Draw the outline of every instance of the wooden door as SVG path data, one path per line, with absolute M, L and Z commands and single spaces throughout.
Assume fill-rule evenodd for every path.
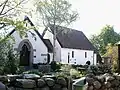
M 29 63 L 30 59 L 30 52 L 25 44 L 24 44 L 21 51 L 20 52 L 20 66 L 29 66 L 29 65 L 30 61 Z

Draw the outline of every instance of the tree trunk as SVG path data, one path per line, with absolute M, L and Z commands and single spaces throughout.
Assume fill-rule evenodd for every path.
M 54 24 L 53 36 L 53 61 L 57 60 L 56 59 L 56 26 Z

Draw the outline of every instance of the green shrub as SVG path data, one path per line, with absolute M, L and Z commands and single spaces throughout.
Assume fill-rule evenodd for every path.
M 70 75 L 74 78 L 76 78 L 80 77 L 79 71 L 75 69 L 71 69 L 70 71 Z
M 57 61 L 52 61 L 50 65 L 51 65 L 52 72 L 53 70 L 55 72 L 60 70 L 61 68 L 61 64 L 56 62 Z
M 12 44 L 11 44 L 7 41 L 3 41 L 5 42 L 1 42 L 0 45 L 0 72 L 1 70 L 0 74 L 15 74 L 19 65 L 19 58 L 18 54 L 14 52 Z
M 77 78 L 79 78 L 85 75 L 83 74 L 81 74 L 75 67 L 74 69 L 72 65 L 62 65 L 61 68 L 61 72 L 58 74 L 65 77 L 70 76 L 76 79 Z
M 117 72 L 118 66 L 115 62 L 112 67 L 112 71 L 115 72 Z
M 23 66 L 18 66 L 16 73 L 16 74 L 20 74 L 24 72 L 25 72 L 25 67 Z
M 93 73 L 95 75 L 99 74 L 98 73 L 98 67 L 95 65 L 90 65 L 87 70 L 87 73 Z

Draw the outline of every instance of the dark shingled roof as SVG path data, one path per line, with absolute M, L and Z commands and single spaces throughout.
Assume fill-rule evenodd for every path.
M 44 41 L 46 44 L 48 48 L 48 52 L 53 52 L 53 47 L 49 39 L 44 39 Z
M 57 26 L 56 31 L 60 33 L 57 34 L 57 39 L 59 42 L 61 46 L 61 47 L 66 48 L 78 49 L 85 50 L 92 50 L 96 51 L 96 50 L 89 40 L 87 38 L 82 31 L 80 31 L 68 28 L 59 26 Z M 53 25 L 51 28 L 52 32 L 53 30 Z M 59 32 L 60 29 L 62 32 Z

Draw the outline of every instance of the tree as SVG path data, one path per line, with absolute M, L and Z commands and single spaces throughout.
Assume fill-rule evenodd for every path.
M 118 55 L 118 46 L 114 45 L 114 46 L 110 44 L 108 45 L 107 45 L 106 49 L 107 49 L 106 53 L 103 55 L 106 57 L 110 57 L 110 58 L 112 61 L 112 67 L 113 71 L 117 72 L 115 71 L 117 71 L 117 67 Z
M 120 35 L 114 31 L 114 30 L 113 26 L 107 25 L 104 27 L 102 28 L 104 29 L 102 29 L 100 34 L 96 35 L 93 35 L 90 39 L 90 40 L 96 48 L 100 51 L 101 55 L 104 55 L 106 52 L 107 51 L 106 46 L 109 44 L 113 45 L 112 46 L 120 40 Z
M 25 12 L 25 9 L 23 5 L 26 3 L 27 3 L 28 0 L 0 0 L 0 29 L 1 31 L 5 31 L 6 34 L 7 30 L 11 28 L 12 27 L 7 27 L 9 26 L 10 26 L 10 25 L 16 29 L 17 32 L 18 30 L 20 34 L 26 33 L 24 32 L 27 30 L 24 26 L 24 23 L 26 23 L 22 20 L 21 22 L 20 19 L 16 18 L 20 16 L 21 12 Z
M 12 44 L 13 43 L 8 41 L 10 40 L 8 40 L 10 36 L 11 35 L 7 35 L 6 37 L 6 33 L 10 30 L 8 29 L 14 29 L 19 32 L 21 36 L 28 30 L 25 26 L 24 24 L 26 23 L 22 20 L 22 22 L 19 18 L 18 20 L 18 15 L 19 15 L 26 9 L 22 9 L 25 7 L 23 6 L 26 2 L 27 3 L 28 0 L 0 0 L 0 74 L 8 73 L 12 73 L 12 74 L 16 73 L 16 71 L 18 67 L 19 63 L 18 62 L 18 56 L 13 49 Z
M 18 54 L 14 52 L 13 48 L 11 43 L 8 43 L 8 42 L 7 38 L 4 42 L 0 43 L 0 74 L 9 74 L 7 73 L 11 74 L 15 74 L 18 68 L 19 64 L 19 59 Z
M 56 52 L 55 50 L 56 46 L 56 35 L 63 30 L 59 29 L 57 29 L 57 26 L 64 26 L 62 25 L 66 26 L 68 25 L 77 19 L 78 15 L 78 13 L 77 12 L 72 10 L 71 7 L 72 6 L 68 1 L 64 0 L 40 0 L 35 3 L 37 6 L 37 10 L 39 13 L 43 21 L 43 23 L 47 29 L 45 30 L 48 30 L 53 33 L 53 61 L 55 60 Z M 52 30 L 48 28 L 51 28 L 51 24 L 53 29 Z

